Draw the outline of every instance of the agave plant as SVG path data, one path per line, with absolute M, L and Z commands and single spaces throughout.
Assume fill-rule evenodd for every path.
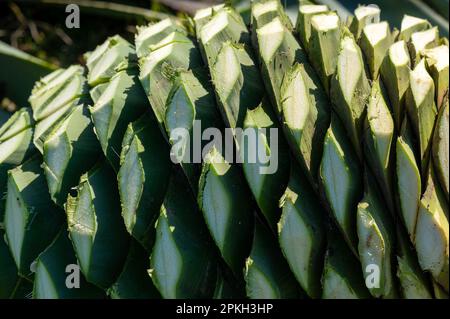
M 449 245 L 448 74 L 448 43 L 427 20 L 405 15 L 400 30 L 391 29 L 378 7 L 360 6 L 347 22 L 326 6 L 300 1 L 297 22 L 292 24 L 279 0 L 252 1 L 249 24 L 230 4 L 201 9 L 189 22 L 171 18 L 139 27 L 133 44 L 115 35 L 85 55 L 87 66 L 75 65 L 51 72 L 36 83 L 29 99 L 31 108 L 22 108 L 0 127 L 0 191 L 6 195 L 0 207 L 0 298 L 21 298 L 30 294 L 37 298 L 448 298 Z M 81 289 L 71 290 L 68 286 L 67 267 L 79 272 Z M 213 127 L 215 133 L 205 139 L 201 135 Z M 230 150 L 222 148 L 230 140 Z

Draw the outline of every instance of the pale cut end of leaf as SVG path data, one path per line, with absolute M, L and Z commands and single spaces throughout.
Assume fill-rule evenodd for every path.
M 278 47 L 283 40 L 283 36 L 284 28 L 279 18 L 275 18 L 274 20 L 260 28 L 256 31 L 258 35 L 258 41 L 260 53 L 262 60 L 267 62 L 272 59 Z M 274 41 L 268 41 L 270 37 Z
M 67 69 L 54 71 L 36 83 L 29 100 L 33 110 L 33 116 L 36 122 L 33 141 L 39 151 L 43 154 L 43 145 L 49 134 L 57 123 L 67 115 L 76 105 L 90 101 L 87 90 L 87 86 L 83 67 L 77 65 L 73 65 Z
M 152 46 L 160 42 L 170 34 L 176 31 L 185 32 L 184 28 L 175 20 L 169 18 L 161 21 L 155 24 L 151 24 L 147 26 L 143 27 L 139 27 L 135 38 L 136 52 L 138 59 L 146 56 L 152 52 Z
M 432 29 L 414 33 L 411 35 L 410 50 L 411 58 L 415 65 L 417 65 L 422 57 L 421 52 L 426 49 L 430 49 L 435 47 L 439 45 L 439 31 L 437 27 L 430 28 Z
M 115 74 L 111 79 L 103 93 L 93 106 L 89 108 L 94 125 L 96 134 L 100 142 L 101 147 L 106 157 L 113 167 L 116 172 L 120 167 L 120 153 L 123 136 L 129 124 L 137 119 L 148 110 L 149 106 L 145 93 L 139 82 L 136 68 L 130 67 Z
M 313 5 L 310 4 L 306 5 L 300 5 L 299 12 L 296 29 L 299 34 L 300 39 L 304 48 L 307 50 L 309 49 L 309 43 L 311 35 L 311 20 L 314 15 L 325 13 L 329 11 L 328 6 L 324 5 Z
M 412 34 L 416 32 L 423 31 L 428 29 L 431 28 L 431 25 L 427 20 L 412 16 L 406 15 L 405 14 L 402 20 L 400 32 L 399 36 L 399 40 L 403 40 L 407 43 L 410 39 Z
M 164 121 L 166 113 L 166 103 L 173 86 L 172 82 L 176 75 L 177 70 L 181 71 L 192 70 L 203 66 L 203 62 L 200 54 L 197 48 L 189 38 L 184 34 L 178 31 L 174 31 L 159 42 L 150 47 L 152 52 L 144 58 L 140 59 L 139 66 L 140 70 L 139 79 L 156 117 L 161 130 L 165 133 Z
M 211 75 L 224 121 L 228 127 L 235 128 L 242 127 L 246 111 L 249 109 L 253 109 L 259 105 L 264 95 L 263 84 L 260 77 L 259 72 L 252 58 L 242 46 L 235 45 L 229 42 L 224 42 L 216 57 L 214 65 L 210 65 Z M 222 76 L 226 73 L 226 77 Z
M 32 127 L 34 123 L 32 116 L 32 110 L 27 107 L 20 109 L 12 114 L 9 118 L 4 124 L 0 126 L 0 142 L 3 143 L 7 140 L 14 137 L 14 136 L 19 134 L 23 131 L 27 129 Z
M 404 41 L 398 41 L 390 47 L 381 66 L 381 77 L 384 83 L 388 93 L 394 120 L 397 130 L 400 130 L 403 121 L 405 97 L 409 84 L 410 59 L 406 44 Z
M 279 9 L 279 0 L 273 0 L 275 1 L 270 1 L 252 2 L 252 13 L 253 23 L 256 28 L 259 28 L 271 21 L 275 18 L 277 10 Z
M 333 106 L 345 127 L 355 150 L 359 158 L 362 159 L 362 152 L 360 142 L 360 136 L 362 135 L 364 122 L 366 111 L 366 104 L 370 94 L 370 85 L 366 75 L 362 52 L 351 35 L 345 35 L 341 41 L 336 72 L 331 81 L 331 97 Z
M 195 139 L 196 139 L 198 126 L 196 126 L 200 121 L 202 129 L 211 127 L 220 128 L 224 126 L 215 103 L 212 89 L 206 76 L 202 76 L 199 71 L 205 71 L 202 69 L 195 72 L 191 71 L 179 71 L 173 81 L 172 88 L 166 104 L 166 111 L 164 123 L 169 141 L 172 146 L 170 153 L 171 158 L 177 162 L 181 163 L 183 169 L 195 194 L 198 192 L 198 180 L 201 168 L 198 164 L 209 147 L 219 142 L 215 139 L 207 144 L 204 140 L 200 146 L 205 152 L 200 152 L 197 148 Z M 190 134 L 182 133 L 180 136 L 180 129 L 184 130 Z
M 221 10 L 207 23 L 203 26 L 200 32 L 197 36 L 203 50 L 209 66 L 215 63 L 216 57 L 224 41 L 229 41 L 233 43 L 240 43 L 250 45 L 250 36 L 246 26 L 241 17 L 232 9 L 228 7 L 222 10 Z
M 370 5 L 366 6 L 359 6 L 354 12 L 354 17 L 350 26 L 350 30 L 354 35 L 356 39 L 360 38 L 364 28 L 369 25 L 380 22 L 380 15 L 381 11 L 379 7 L 375 5 Z
M 283 24 L 278 16 L 271 22 L 257 30 L 257 37 L 260 60 L 262 67 L 262 76 L 273 105 L 275 109 L 279 117 L 282 109 L 281 90 L 285 76 L 293 66 L 296 60 L 301 59 L 304 55 L 297 41 L 293 35 Z
M 371 134 L 377 140 L 376 145 L 376 149 L 379 153 L 378 156 L 380 163 L 384 163 L 380 166 L 387 168 L 387 164 L 390 156 L 390 148 L 394 134 L 394 123 L 390 112 L 388 106 L 386 98 L 383 95 L 381 84 L 378 80 L 373 85 L 369 102 L 367 115 L 369 123 Z
M 194 16 L 194 20 L 196 29 L 196 33 L 199 34 L 203 26 L 215 15 L 226 6 L 224 4 L 220 4 L 209 8 L 198 10 Z
M 29 101 L 32 107 L 35 121 L 40 121 L 60 110 L 62 108 L 76 98 L 80 96 L 84 93 L 84 84 L 85 80 L 84 75 L 84 68 L 78 65 L 73 65 L 66 69 L 60 69 L 53 72 L 46 76 L 36 83 L 32 91 Z
M 409 76 L 410 86 L 407 96 L 407 110 L 414 130 L 418 140 L 421 164 L 421 168 L 422 176 L 425 176 L 429 157 L 429 151 L 431 147 L 432 136 L 435 124 L 437 113 L 436 105 L 434 100 L 435 96 L 435 89 L 433 80 L 427 71 L 425 65 L 425 60 L 422 59 L 420 63 L 411 71 Z
M 378 23 L 372 24 L 366 26 L 363 30 L 360 41 L 360 45 L 366 59 L 366 61 L 369 67 L 371 80 L 375 80 L 378 78 L 379 70 L 384 59 L 392 43 L 393 38 L 390 31 L 389 24 L 386 22 L 382 22 Z
M 60 206 L 63 207 L 71 188 L 77 185 L 81 175 L 90 169 L 96 162 L 100 156 L 101 152 L 100 146 L 94 132 L 87 106 L 78 104 L 66 118 L 57 125 L 44 143 L 44 161 L 43 166 L 47 181 L 50 194 L 54 202 Z
M 323 140 L 330 123 L 330 110 L 329 101 L 319 83 L 310 77 L 311 68 L 306 68 L 304 64 L 296 63 L 285 76 L 281 88 L 282 116 L 286 137 L 296 158 L 304 170 L 311 183 L 317 188 L 317 175 L 323 148 Z
M 6 192 L 7 184 L 7 174 L 8 170 L 14 168 L 17 164 L 18 166 L 36 153 L 35 145 L 33 143 L 33 135 L 34 129 L 31 108 L 26 107 L 18 110 L 0 127 L 0 190 L 4 193 Z M 0 198 L 0 229 L 2 228 L 2 224 L 4 213 L 4 200 Z
M 292 31 L 293 27 L 290 19 L 286 13 L 282 4 L 279 0 L 267 0 L 263 1 L 253 1 L 251 4 L 251 21 L 252 27 L 256 30 L 260 28 L 274 20 L 275 18 L 279 18 L 283 24 L 288 30 Z
M 441 45 L 431 49 L 422 50 L 421 54 L 426 60 L 427 67 L 434 81 L 436 90 L 436 103 L 439 109 L 442 105 L 445 97 L 449 91 L 449 47 L 446 45 Z
M 30 108 L 22 108 L 13 114 L 6 123 L 3 124 L 0 128 L 0 165 L 6 168 L 9 165 L 19 165 L 33 153 L 35 149 L 32 142 L 33 128 L 33 120 Z
M 114 36 L 109 38 L 102 44 L 98 46 L 95 50 L 90 53 L 86 54 L 87 59 L 86 64 L 89 71 L 88 74 L 88 83 L 92 88 L 102 83 L 108 82 L 111 77 L 116 73 L 116 69 L 120 64 L 131 56 L 135 55 L 134 47 L 119 35 Z
M 311 33 L 309 49 L 308 50 L 311 61 L 314 67 L 318 73 L 324 87 L 328 93 L 330 85 L 329 85 L 331 76 L 335 73 L 338 55 L 340 48 L 340 20 L 338 15 L 334 11 L 326 14 L 320 14 L 316 15 L 311 18 Z
M 282 109 L 281 90 L 285 76 L 289 71 L 297 60 L 305 60 L 306 58 L 296 39 L 293 35 L 283 24 L 278 16 L 271 22 L 257 30 L 257 36 L 262 75 L 263 80 L 269 92 L 268 93 L 277 114 L 280 118 Z

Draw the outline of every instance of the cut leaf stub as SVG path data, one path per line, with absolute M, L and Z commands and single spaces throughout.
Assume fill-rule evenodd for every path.
M 136 120 L 150 108 L 144 91 L 139 83 L 137 66 L 128 65 L 127 68 L 116 73 L 105 86 L 104 90 L 93 106 L 89 108 L 95 128 L 96 134 L 102 148 L 103 152 L 115 170 L 118 171 L 120 166 L 120 155 L 122 140 L 128 125 L 130 123 Z
M 364 120 L 366 116 L 366 106 L 370 93 L 370 85 L 366 73 L 361 50 L 351 35 L 344 35 L 340 43 L 340 51 L 337 60 L 336 72 L 332 78 L 331 83 L 330 94 L 334 110 L 341 120 L 353 145 L 358 157 L 362 158 L 362 152 L 360 142 L 360 137 L 363 131 Z
M 7 184 L 7 171 L 21 164 L 37 152 L 33 142 L 33 135 L 34 123 L 30 108 L 23 108 L 15 112 L 0 128 L 0 196 L 6 192 Z M 0 224 L 3 220 L 4 212 L 4 199 L 0 197 Z
M 94 132 L 94 127 L 92 123 L 88 109 L 86 105 L 78 105 L 72 109 L 65 119 L 60 122 L 49 135 L 44 144 L 43 167 L 47 181 L 50 194 L 54 202 L 62 207 L 66 201 L 67 196 L 71 189 L 77 185 L 80 177 L 96 163 L 100 157 L 101 153 L 100 145 Z
M 89 282 L 106 289 L 116 280 L 123 268 L 129 247 L 130 239 L 127 233 L 121 216 L 119 196 L 117 188 L 117 182 L 113 170 L 104 160 L 81 177 L 75 197 L 69 195 L 66 205 L 66 211 L 70 236 L 82 272 Z
M 200 178 L 199 185 L 198 203 L 203 213 L 204 218 L 210 232 L 222 256 L 237 278 L 241 277 L 245 259 L 248 255 L 251 245 L 253 222 L 253 214 L 254 210 L 250 192 L 240 171 L 237 166 L 229 164 L 216 148 L 212 148 L 207 157 L 207 162 L 203 167 L 202 174 Z
M 144 57 L 151 53 L 154 49 L 155 44 L 163 40 L 170 34 L 176 31 L 182 32 L 186 31 L 182 25 L 178 21 L 171 18 L 168 18 L 163 20 L 156 24 L 150 24 L 147 26 L 137 26 L 137 33 L 135 36 L 136 53 L 138 58 Z
M 100 45 L 93 51 L 85 54 L 86 64 L 88 71 L 88 75 L 87 79 L 90 87 L 94 87 L 107 82 L 116 74 L 116 69 L 124 60 L 136 60 L 134 47 L 119 35 L 115 35 L 115 36 L 108 38 L 104 43 Z
M 194 71 L 180 71 L 173 79 L 171 84 L 172 88 L 166 102 L 166 112 L 164 120 L 164 124 L 169 142 L 172 146 L 170 150 L 170 157 L 173 162 L 180 163 L 187 178 L 195 194 L 198 192 L 198 182 L 201 171 L 200 163 L 203 161 L 203 153 L 205 149 L 218 141 L 210 142 L 209 140 L 201 139 L 200 135 L 206 132 L 211 128 L 221 129 L 223 126 L 218 110 L 215 103 L 212 88 L 207 79 L 202 73 L 203 69 Z M 200 144 L 201 149 L 197 148 Z
M 264 99 L 260 106 L 252 110 L 248 110 L 244 124 L 244 129 L 247 134 L 242 136 L 239 144 L 244 174 L 250 189 L 260 209 L 273 231 L 276 231 L 281 212 L 279 206 L 279 201 L 287 185 L 291 160 L 288 147 L 282 136 L 277 123 L 275 115 L 268 100 Z
M 297 167 L 293 166 L 291 169 L 291 175 L 288 187 L 280 201 L 280 205 L 282 208 L 282 215 L 278 227 L 279 242 L 282 252 L 297 280 L 310 298 L 319 298 L 322 292 L 321 283 L 322 268 L 326 242 L 325 223 L 326 213 L 322 207 L 320 207 L 318 198 L 315 195 L 310 186 L 306 181 L 305 177 Z
M 393 118 L 389 109 L 389 101 L 384 87 L 380 81 L 375 81 L 372 86 L 371 93 L 367 107 L 367 118 L 365 126 L 365 135 L 363 139 L 365 159 L 374 173 L 385 199 L 387 205 L 392 214 L 394 213 L 394 199 L 392 183 L 394 179 L 392 176 L 393 160 L 393 151 L 395 147 L 393 144 L 395 133 L 395 127 Z
M 418 140 L 420 159 L 420 164 L 422 176 L 426 176 L 427 169 L 431 147 L 432 136 L 437 115 L 437 109 L 434 98 L 434 93 L 435 89 L 433 80 L 425 68 L 425 61 L 421 59 L 421 62 L 411 71 L 409 76 L 410 82 L 410 86 L 407 92 L 407 97 L 406 104 L 409 117 L 411 120 L 411 125 Z
M 408 15 L 404 15 L 403 19 L 402 19 L 400 32 L 399 36 L 399 40 L 403 40 L 407 42 L 410 40 L 413 33 L 428 30 L 426 29 L 432 28 L 430 24 L 427 20 L 412 16 Z
M 409 87 L 409 75 L 411 63 L 410 58 L 405 41 L 399 41 L 391 45 L 382 63 L 380 71 L 381 77 L 386 87 L 389 97 L 392 112 L 397 130 L 399 130 L 402 124 L 405 111 L 405 105 L 406 93 Z
M 356 213 L 357 205 L 362 196 L 362 181 L 361 170 L 357 157 L 352 148 L 349 140 L 346 135 L 345 131 L 337 116 L 333 114 L 330 128 L 328 130 L 325 138 L 323 156 L 320 168 L 320 178 L 325 196 L 331 208 L 332 214 L 351 249 L 356 253 L 357 240 L 356 235 Z
M 299 33 L 299 36 L 303 46 L 307 50 L 309 50 L 309 44 L 311 36 L 311 20 L 314 15 L 325 13 L 329 11 L 329 8 L 325 5 L 320 5 L 306 4 L 304 5 L 300 4 L 299 9 L 299 13 L 297 21 L 297 25 L 296 28 Z
M 444 103 L 445 99 L 449 92 L 449 49 L 448 45 L 441 45 L 434 48 L 421 51 L 421 54 L 425 57 L 428 71 L 432 77 L 434 81 L 436 94 L 436 104 L 439 109 Z
M 261 72 L 265 86 L 266 87 L 272 103 L 278 115 L 280 114 L 282 109 L 281 88 L 285 74 L 289 71 L 296 60 L 301 55 L 301 49 L 298 43 L 292 34 L 283 24 L 280 18 L 278 17 L 269 23 L 253 31 L 257 34 L 257 38 L 261 68 Z
M 172 88 L 172 80 L 177 71 L 186 71 L 204 67 L 198 50 L 189 38 L 180 31 L 176 30 L 162 40 L 154 45 L 152 51 L 147 56 L 143 57 L 139 60 L 139 66 L 140 72 L 139 79 L 162 130 L 163 132 L 167 131 L 164 127 L 164 119 L 166 112 L 166 103 Z M 159 24 L 156 24 L 148 28 L 157 28 Z
M 151 250 L 154 240 L 154 222 L 156 221 L 159 209 L 163 201 L 167 189 L 172 165 L 169 158 L 169 148 L 156 124 L 156 120 L 153 115 L 146 113 L 137 121 L 129 125 L 122 144 L 121 166 L 117 177 L 123 218 L 127 231 L 148 250 Z
M 265 97 L 264 86 L 252 51 L 248 42 L 249 33 L 235 11 L 227 8 L 224 12 L 210 17 L 210 21 L 200 30 L 199 39 L 205 55 L 205 62 L 209 66 L 219 108 L 225 125 L 232 130 L 236 145 L 243 162 L 244 175 L 260 209 L 274 231 L 279 218 L 280 214 L 277 202 L 288 180 L 289 160 L 288 150 L 282 136 L 272 131 L 278 130 L 276 118 L 269 101 Z M 206 33 L 213 30 L 212 24 L 217 24 L 218 31 L 212 36 L 205 40 Z M 211 50 L 217 46 L 218 50 Z
M 210 17 L 210 21 L 203 26 L 197 35 L 204 58 L 204 62 L 208 65 L 215 90 L 218 104 L 224 121 L 227 127 L 233 128 L 242 127 L 247 109 L 252 109 L 258 106 L 265 94 L 262 81 L 254 60 L 250 45 L 250 35 L 243 21 L 236 11 L 230 8 L 224 8 L 215 15 Z M 223 76 L 226 72 L 227 76 Z
M 219 53 L 224 42 L 229 41 L 234 44 L 240 43 L 250 50 L 250 35 L 242 18 L 235 10 L 229 7 L 225 7 L 210 17 L 208 22 L 203 26 L 197 35 L 203 55 L 210 67 L 216 62 L 218 51 Z
M 0 164 L 2 167 L 6 165 L 18 165 L 28 158 L 34 153 L 35 149 L 34 145 L 32 143 L 32 139 L 34 123 L 32 116 L 32 110 L 29 108 L 21 108 L 10 117 L 8 121 L 3 124 L 0 128 Z
M 375 5 L 370 5 L 366 6 L 360 6 L 354 10 L 354 16 L 349 27 L 351 31 L 354 35 L 357 40 L 360 38 L 363 31 L 367 26 L 381 22 L 380 21 L 380 15 L 381 11 L 379 7 Z
M 242 127 L 247 110 L 253 109 L 259 105 L 265 93 L 261 78 L 252 58 L 243 47 L 234 45 L 229 42 L 225 42 L 218 54 L 214 64 L 210 66 L 211 74 L 218 100 L 224 120 L 227 126 L 231 128 Z M 227 77 L 222 76 L 227 71 Z
M 159 291 L 162 297 L 166 299 L 183 298 L 212 298 L 216 283 L 218 263 L 214 246 L 210 239 L 206 226 L 202 220 L 189 186 L 185 177 L 179 170 L 175 170 L 170 180 L 169 187 L 156 224 L 156 239 L 150 259 L 151 265 L 149 272 L 155 286 Z
M 283 4 L 278 0 L 268 0 L 266 1 L 253 1 L 251 8 L 252 21 L 251 21 L 256 29 L 261 27 L 270 22 L 276 18 L 280 19 L 285 27 L 291 31 L 293 28 L 291 20 L 284 9 Z
M 323 151 L 323 144 L 326 132 L 330 124 L 330 119 L 331 105 L 319 81 L 311 67 L 304 63 L 295 63 L 285 76 L 281 89 L 282 111 L 283 128 L 288 141 L 295 157 L 312 185 L 317 189 L 318 173 Z
M 366 62 L 368 64 L 370 73 L 370 78 L 375 81 L 378 77 L 381 65 L 389 49 L 393 42 L 394 38 L 392 34 L 388 22 L 381 22 L 379 23 L 367 25 L 364 29 L 360 41 L 360 45 L 363 52 L 365 56 Z
M 88 93 L 88 89 L 83 67 L 79 65 L 73 65 L 66 69 L 60 69 L 53 72 L 46 76 L 36 83 L 29 100 L 33 111 L 33 117 L 36 123 L 34 133 L 33 141 L 39 151 L 43 154 L 43 146 L 49 135 L 56 125 L 69 114 L 76 105 L 82 104 L 91 102 Z
M 35 258 L 53 241 L 62 225 L 63 221 L 63 213 L 51 200 L 48 191 L 48 187 L 45 181 L 45 177 L 41 168 L 41 157 L 35 156 L 20 166 L 8 172 L 8 186 L 6 202 L 4 222 L 7 242 L 17 267 L 20 275 L 27 277 L 31 275 L 30 267 Z
M 313 16 L 311 20 L 311 37 L 309 43 L 309 47 L 308 51 L 311 62 L 319 76 L 326 91 L 329 92 L 330 88 L 330 82 L 331 78 L 336 71 L 336 68 L 338 61 L 340 37 L 340 19 L 336 12 L 327 12 L 329 13 L 320 14 Z
M 411 39 L 409 43 L 410 54 L 415 66 L 420 62 L 422 56 L 422 51 L 433 48 L 437 46 L 439 42 L 439 32 L 437 26 L 428 30 L 414 33 L 411 35 Z

